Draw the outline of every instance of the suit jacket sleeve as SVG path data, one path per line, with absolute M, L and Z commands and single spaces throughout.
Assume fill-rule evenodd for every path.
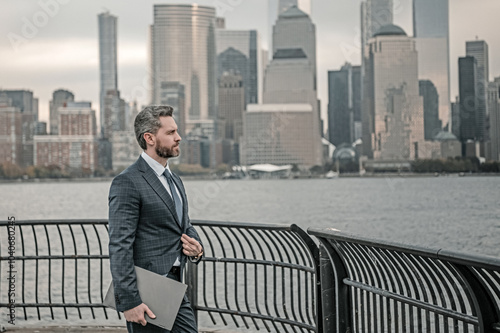
M 187 225 L 187 227 L 185 232 L 187 236 L 188 236 L 195 239 L 201 244 L 202 248 L 204 248 L 203 244 L 196 230 L 193 226 L 190 221 L 189 215 L 188 214 L 186 219 Z M 182 181 L 181 178 L 176 175 L 175 175 L 179 181 L 182 186 L 182 190 L 184 193 L 186 200 L 185 204 L 188 205 L 187 195 Z M 196 259 L 193 258 L 195 257 L 189 257 L 190 261 L 196 264 L 198 264 L 203 256 L 201 256 Z M 189 211 L 187 207 L 186 212 L 188 212 Z
M 140 207 L 140 197 L 139 193 L 136 189 L 134 183 L 127 174 L 121 174 L 114 179 L 110 187 L 109 200 L 109 246 L 110 266 L 114 287 L 116 306 L 118 311 L 125 311 L 141 304 L 142 302 L 137 287 L 136 275 L 134 265 L 134 243 L 137 226 L 139 221 Z

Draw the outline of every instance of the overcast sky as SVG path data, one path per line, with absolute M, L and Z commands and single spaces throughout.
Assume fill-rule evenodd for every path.
M 149 101 L 144 93 L 148 87 L 148 36 L 147 30 L 153 19 L 153 5 L 164 3 L 193 3 L 189 0 L 161 1 L 142 0 L 138 1 L 112 0 L 91 1 L 87 0 L 0 0 L 0 89 L 31 89 L 39 100 L 40 120 L 47 120 L 50 99 L 53 91 L 60 88 L 68 89 L 74 93 L 77 100 L 88 100 L 93 102 L 94 108 L 98 110 L 99 91 L 97 15 L 106 10 L 118 17 L 118 84 L 123 97 L 130 102 L 136 98 L 141 106 Z M 327 70 L 338 70 L 346 61 L 356 64 L 360 63 L 360 41 L 359 14 L 360 0 L 312 0 L 312 20 L 316 24 L 317 34 L 318 90 L 322 105 L 322 116 L 326 121 L 327 93 Z M 458 57 L 465 55 L 465 41 L 478 38 L 489 43 L 490 79 L 500 76 L 500 21 L 497 16 L 500 11 L 500 0 L 450 0 L 450 38 L 451 100 L 457 95 L 458 89 L 457 79 Z M 197 0 L 198 4 L 218 7 L 218 15 L 226 17 L 226 28 L 231 29 L 257 29 L 261 33 L 263 47 L 267 47 L 267 0 Z M 412 36 L 411 0 L 395 0 L 395 23 Z

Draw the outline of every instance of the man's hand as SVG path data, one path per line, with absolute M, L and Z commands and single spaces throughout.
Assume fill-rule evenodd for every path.
M 200 243 L 195 239 L 190 237 L 185 234 L 183 234 L 181 238 L 181 240 L 183 244 L 183 253 L 187 256 L 194 257 L 198 257 L 203 254 L 203 249 Z
M 144 314 L 145 313 L 152 319 L 156 318 L 156 317 L 146 304 L 142 303 L 141 304 L 131 309 L 124 311 L 124 315 L 126 320 L 130 322 L 138 323 L 144 326 L 147 324 Z

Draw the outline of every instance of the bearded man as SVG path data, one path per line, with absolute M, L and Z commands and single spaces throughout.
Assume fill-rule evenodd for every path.
M 136 138 L 143 152 L 137 161 L 113 179 L 109 194 L 109 246 L 110 266 L 114 288 L 117 311 L 124 311 L 128 332 L 169 332 L 146 322 L 145 315 L 155 318 L 151 310 L 142 301 L 138 291 L 134 265 L 176 280 L 181 281 L 187 258 L 197 264 L 203 255 L 203 248 L 198 234 L 190 222 L 188 214 L 188 203 L 183 184 L 180 178 L 171 172 L 167 160 L 180 155 L 179 144 L 181 140 L 176 122 L 173 117 L 173 108 L 169 106 L 148 106 L 137 115 L 134 125 Z M 188 299 L 185 295 L 171 332 L 198 332 L 194 314 Z

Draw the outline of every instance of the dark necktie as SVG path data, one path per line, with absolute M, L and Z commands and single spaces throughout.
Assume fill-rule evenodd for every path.
M 176 187 L 173 182 L 171 173 L 166 169 L 165 170 L 163 174 L 166 178 L 167 182 L 169 186 L 172 197 L 176 211 L 178 219 L 180 224 L 182 224 L 182 214 L 183 216 L 182 209 L 182 203 L 180 198 L 177 193 L 176 188 Z

